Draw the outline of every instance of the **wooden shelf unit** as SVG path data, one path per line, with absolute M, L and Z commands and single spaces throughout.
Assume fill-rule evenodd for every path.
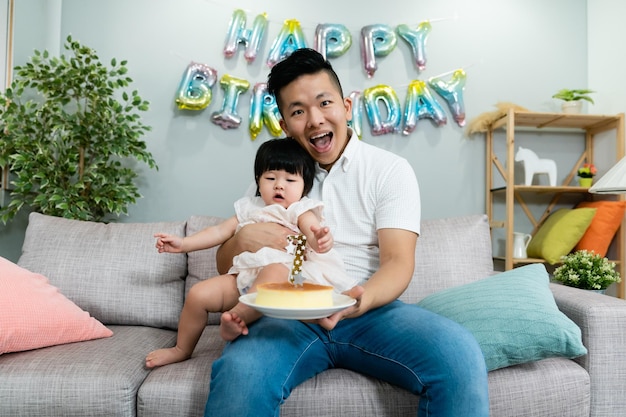
M 511 109 L 505 115 L 491 123 L 486 133 L 486 155 L 487 159 L 486 180 L 486 208 L 491 228 L 505 228 L 505 255 L 494 257 L 494 259 L 503 261 L 505 271 L 524 264 L 546 262 L 542 259 L 513 259 L 514 208 L 517 203 L 527 216 L 533 227 L 532 234 L 533 236 L 553 210 L 555 206 L 565 194 L 588 196 L 588 188 L 569 185 L 576 175 L 577 168 L 585 162 L 594 163 L 594 138 L 598 133 L 615 131 L 615 163 L 625 155 L 624 132 L 624 114 L 604 115 L 522 112 Z M 561 185 L 554 186 L 518 185 L 514 184 L 515 154 L 515 131 L 520 128 L 529 131 L 553 128 L 584 133 L 584 151 Z M 617 255 L 615 261 L 623 281 L 617 285 L 617 296 L 625 299 L 626 262 L 624 261 L 626 246 L 626 222 L 624 218 L 612 244 Z M 553 196 L 539 219 L 534 218 L 523 196 L 531 194 L 545 194 Z M 500 161 L 494 151 L 494 131 L 504 128 L 506 144 L 505 165 Z M 494 219 L 494 196 L 504 194 L 505 219 Z M 493 187 L 495 171 L 501 175 L 505 185 L 501 187 Z M 616 200 L 625 200 L 624 195 L 616 195 Z

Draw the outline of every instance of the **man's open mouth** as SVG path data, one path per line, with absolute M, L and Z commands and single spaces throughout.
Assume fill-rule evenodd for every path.
M 317 135 L 310 138 L 310 142 L 313 146 L 318 152 L 323 152 L 329 149 L 332 142 L 333 134 L 332 132 L 328 132 L 323 134 Z

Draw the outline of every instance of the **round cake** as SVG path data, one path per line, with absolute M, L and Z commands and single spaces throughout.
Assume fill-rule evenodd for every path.
M 305 283 L 296 286 L 289 282 L 282 282 L 280 283 L 267 283 L 258 285 L 257 290 L 257 294 L 255 303 L 258 305 L 279 308 L 292 308 L 297 309 L 333 307 L 333 287 L 309 283 Z

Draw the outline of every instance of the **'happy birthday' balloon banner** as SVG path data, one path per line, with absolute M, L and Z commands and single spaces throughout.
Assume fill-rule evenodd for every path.
M 403 111 L 395 90 L 387 85 L 379 85 L 349 94 L 353 102 L 353 111 L 351 125 L 358 137 L 362 137 L 362 108 L 365 108 L 372 135 L 379 135 L 401 132 L 404 136 L 413 132 L 419 119 L 430 119 L 437 127 L 447 124 L 446 112 L 429 90 L 432 90 L 445 101 L 456 123 L 462 127 L 465 123 L 463 92 L 466 80 L 465 70 L 459 69 L 452 72 L 451 78 L 446 81 L 440 77 L 432 77 L 428 81 L 414 80 L 409 83 Z M 386 57 L 397 45 L 397 34 L 410 46 L 416 67 L 420 72 L 426 68 L 426 39 L 432 28 L 428 21 L 423 21 L 414 29 L 402 24 L 393 29 L 390 25 L 376 24 L 363 27 L 360 32 L 361 54 L 364 69 L 368 78 L 372 78 L 377 70 L 377 57 Z M 212 101 L 212 90 L 218 79 L 217 71 L 205 64 L 192 62 L 186 68 L 177 91 L 176 104 L 180 110 L 204 110 Z M 248 63 L 254 63 L 267 26 L 267 14 L 257 14 L 250 29 L 246 28 L 246 13 L 239 9 L 234 11 L 227 33 L 223 53 L 226 58 L 233 58 L 241 44 L 245 46 L 244 57 Z M 280 115 L 274 97 L 268 93 L 266 83 L 258 83 L 253 86 L 249 116 L 249 134 L 254 141 L 265 125 L 271 134 L 277 138 L 283 133 L 279 123 Z M 211 118 L 213 123 L 225 129 L 238 128 L 243 120 L 237 113 L 239 97 L 250 89 L 250 84 L 247 80 L 224 74 L 218 82 L 225 95 L 221 109 L 212 113 Z M 346 26 L 339 24 L 320 24 L 316 26 L 314 48 L 326 58 L 335 58 L 345 54 L 352 44 L 352 37 Z M 285 21 L 268 54 L 267 64 L 270 68 L 291 54 L 294 50 L 307 47 L 299 22 L 293 18 Z M 384 119 L 381 113 L 380 104 L 387 110 Z

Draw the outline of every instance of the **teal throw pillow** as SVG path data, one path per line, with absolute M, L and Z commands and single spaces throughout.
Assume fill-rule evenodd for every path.
M 544 264 L 533 264 L 516 268 L 466 285 L 455 287 L 430 295 L 416 304 L 421 307 L 451 319 L 464 326 L 475 336 L 483 352 L 488 370 L 492 370 L 551 357 L 563 357 L 572 358 L 584 355 L 588 352 L 582 343 L 580 328 L 559 310 L 549 287 L 549 278 Z

